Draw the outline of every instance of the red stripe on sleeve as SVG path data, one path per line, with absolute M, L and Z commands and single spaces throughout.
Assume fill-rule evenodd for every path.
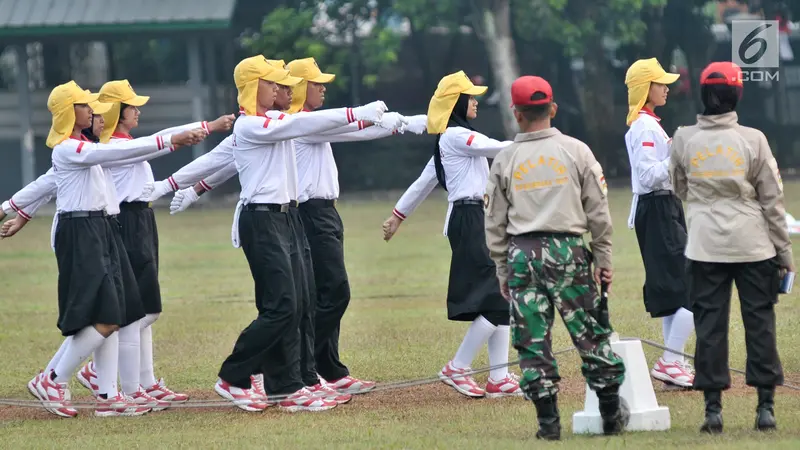
M 406 220 L 406 216 L 400 212 L 395 208 L 394 210 L 393 208 L 393 213 L 394 215 L 402 220 Z
M 285 118 L 285 114 L 282 113 L 278 118 L 278 120 L 283 120 Z
M 268 128 L 269 124 L 271 120 L 270 118 L 266 118 L 265 122 L 264 123 L 263 128 Z
M 209 185 L 203 180 L 201 180 L 200 183 L 203 188 L 207 191 L 213 190 L 211 189 L 213 188 Z
M 206 133 L 207 135 L 210 134 L 210 129 L 209 129 L 207 121 L 203 121 L 201 124 L 201 125 L 203 129 Z
M 77 153 L 80 154 L 82 150 L 83 145 L 84 147 L 84 143 L 85 142 L 81 141 L 78 146 L 76 150 Z
M 654 142 L 642 142 L 641 146 L 642 145 L 644 147 L 654 147 Z
M 356 120 L 354 114 L 353 109 L 351 108 L 346 108 L 346 112 L 348 123 L 351 123 L 355 121 Z
M 475 135 L 473 134 L 471 135 L 470 135 L 466 143 L 467 146 L 471 146 L 472 143 L 475 137 Z
M 179 188 L 178 184 L 176 182 L 172 176 L 171 176 L 167 179 L 173 190 L 173 191 L 177 191 Z
M 13 210 L 20 216 L 26 219 L 27 220 L 31 220 L 31 216 L 27 214 L 14 203 L 13 199 L 9 199 L 9 203 Z

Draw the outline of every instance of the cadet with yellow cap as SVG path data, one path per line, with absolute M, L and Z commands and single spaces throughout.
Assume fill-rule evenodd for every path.
M 697 371 L 693 388 L 704 391 L 705 419 L 700 431 L 720 434 L 723 430 L 721 394 L 732 385 L 728 367 L 729 349 L 728 338 L 732 288 L 736 284 L 745 334 L 746 354 L 746 384 L 756 388 L 758 399 L 754 429 L 761 431 L 775 430 L 774 397 L 776 386 L 784 384 L 784 374 L 778 352 L 775 308 L 780 293 L 787 293 L 781 286 L 781 277 L 795 272 L 792 246 L 785 219 L 784 192 L 778 165 L 764 132 L 739 124 L 736 109 L 743 92 L 742 69 L 730 62 L 712 62 L 702 72 L 700 78 L 703 112 L 697 116 L 697 123 L 680 129 L 675 133 L 670 163 L 670 173 L 678 196 L 686 201 L 689 223 L 686 251 L 690 281 L 690 296 L 697 333 L 695 360 Z
M 115 369 L 118 361 L 118 335 L 114 332 L 127 320 L 124 299 L 117 294 L 124 291 L 120 282 L 121 250 L 114 227 L 119 226 L 108 217 L 108 211 L 116 206 L 113 185 L 109 185 L 103 170 L 99 165 L 139 157 L 167 148 L 193 144 L 202 138 L 200 134 L 191 131 L 173 135 L 143 138 L 122 144 L 109 145 L 90 142 L 81 132 L 92 124 L 92 110 L 89 104 L 98 100 L 99 95 L 82 90 L 74 81 L 55 87 L 48 98 L 48 108 L 54 117 L 46 144 L 53 149 L 52 162 L 56 177 L 58 221 L 54 235 L 54 245 L 59 271 L 59 328 L 67 339 L 48 366 L 48 370 L 35 377 L 29 384 L 29 390 L 43 401 L 52 402 L 46 410 L 62 417 L 75 417 L 78 411 L 70 406 L 67 382 L 75 370 L 88 355 L 95 351 L 95 362 Z M 95 412 L 97 416 L 138 415 L 150 409 L 133 404 L 119 394 L 113 384 L 100 386 L 103 395 Z
M 636 61 L 628 70 L 625 82 L 628 88 L 629 110 L 627 121 L 630 128 L 625 137 L 631 170 L 633 198 L 628 225 L 635 230 L 646 276 L 643 293 L 645 307 L 652 317 L 662 319 L 665 347 L 681 352 L 693 329 L 693 320 L 689 303 L 684 251 L 687 237 L 682 203 L 674 194 L 668 171 L 670 139 L 653 110 L 667 102 L 668 84 L 674 83 L 680 76 L 666 72 L 655 58 Z M 669 386 L 687 388 L 692 385 L 694 375 L 691 367 L 680 354 L 666 350 L 651 370 L 651 375 Z
M 448 191 L 449 206 L 445 220 L 444 233 L 448 238 L 452 252 L 447 298 L 447 313 L 450 320 L 472 322 L 453 359 L 446 364 L 439 373 L 440 379 L 461 394 L 471 397 L 485 397 L 522 396 L 518 376 L 507 371 L 509 345 L 510 321 L 508 302 L 501 296 L 494 263 L 490 258 L 485 236 L 483 198 L 489 173 L 488 158 L 492 158 L 513 142 L 494 140 L 476 131 L 469 121 L 477 117 L 477 96 L 486 92 L 487 87 L 474 85 L 462 70 L 442 78 L 430 102 L 427 115 L 427 132 L 436 135 L 432 157 L 419 180 L 402 196 L 393 213 L 384 225 L 384 239 L 388 240 L 411 211 L 431 192 L 437 181 Z M 479 351 L 487 341 L 490 365 L 497 367 L 491 371 L 485 390 L 470 376 L 465 374 Z
M 296 194 L 297 176 L 293 161 L 295 156 L 291 140 L 306 135 L 319 133 L 360 120 L 379 122 L 387 108 L 381 101 L 355 108 L 342 108 L 306 114 L 288 115 L 280 121 L 265 115 L 273 107 L 277 94 L 277 83 L 297 85 L 302 79 L 290 76 L 289 72 L 270 65 L 264 56 L 255 56 L 242 60 L 234 70 L 234 79 L 238 92 L 238 101 L 245 114 L 235 122 L 233 152 L 242 188 L 234 219 L 232 238 L 235 247 L 242 247 L 250 265 L 256 288 L 256 302 L 260 316 L 239 336 L 232 353 L 221 366 L 215 389 L 217 393 L 246 411 L 260 411 L 267 407 L 266 400 L 254 392 L 251 377 L 263 365 L 269 363 L 292 362 L 299 358 L 299 308 L 293 280 L 291 254 L 299 251 L 293 238 L 292 223 L 287 216 L 290 202 Z M 270 389 L 269 395 L 288 395 L 278 405 L 291 411 L 305 410 L 314 411 L 328 410 L 337 404 L 316 396 L 305 388 L 299 373 L 286 365 L 289 372 L 284 384 Z

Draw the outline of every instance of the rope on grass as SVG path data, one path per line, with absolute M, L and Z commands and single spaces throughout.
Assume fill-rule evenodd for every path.
M 368 393 L 401 389 L 442 382 L 438 376 L 379 384 Z M 222 407 L 233 407 L 238 406 L 233 402 L 223 399 L 219 400 L 189 400 L 183 403 L 172 404 L 169 408 L 199 408 Z M 27 408 L 47 408 L 55 405 L 51 402 L 45 402 L 37 400 L 31 400 L 0 398 L 0 405 Z M 678 354 L 693 360 L 694 356 L 667 347 L 649 340 L 632 337 L 621 337 L 620 341 L 639 341 L 652 347 Z M 464 375 L 469 376 L 488 372 L 495 369 L 518 365 L 520 361 L 519 359 L 508 363 L 467 370 Z M 99 406 L 97 402 L 71 402 L 70 407 L 77 409 L 95 409 Z M 268 401 L 273 402 L 288 398 L 291 394 L 270 396 Z M 564 354 L 576 350 L 574 346 L 554 352 L 554 356 Z M 781 386 L 789 389 L 800 391 L 800 386 L 786 383 Z M 746 375 L 744 370 L 729 368 L 731 372 Z

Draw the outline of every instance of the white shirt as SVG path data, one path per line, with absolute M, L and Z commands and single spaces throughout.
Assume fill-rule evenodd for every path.
M 192 185 L 222 170 L 226 170 L 229 174 L 226 180 L 234 175 L 238 174 L 233 155 L 233 147 L 234 139 L 233 135 L 229 135 L 213 149 L 184 166 L 167 179 L 173 190 L 183 189 Z
M 110 215 L 119 210 L 116 201 L 116 190 L 100 165 L 112 166 L 117 162 L 142 156 L 172 147 L 171 136 L 154 136 L 110 144 L 103 144 L 69 139 L 55 146 L 52 152 L 53 171 L 56 175 L 57 201 L 56 207 L 59 212 L 82 211 L 97 211 L 106 210 Z
M 170 153 L 170 148 L 153 154 L 146 155 L 128 164 L 111 168 L 110 172 L 114 184 L 116 188 L 117 199 L 121 202 L 134 202 L 143 200 L 142 194 L 145 184 L 154 182 L 154 178 L 151 166 L 147 161 L 164 155 Z M 151 136 L 163 136 L 167 134 L 173 134 L 198 128 L 202 128 L 209 134 L 208 124 L 205 121 L 192 123 L 159 131 Z M 114 143 L 122 141 L 133 140 L 132 136 L 126 134 L 114 133 L 109 143 Z
M 413 213 L 416 209 L 435 188 L 438 184 L 438 180 L 436 176 L 434 159 L 431 157 L 420 175 L 404 193 L 394 207 L 393 214 L 402 220 L 404 220 Z
M 634 228 L 633 223 L 639 196 L 659 190 L 673 190 L 668 171 L 669 161 L 669 148 L 671 140 L 660 124 L 660 119 L 648 110 L 641 110 L 637 119 L 631 125 L 625 136 L 625 140 L 631 168 L 631 179 L 633 195 L 631 210 L 628 222 L 629 228 Z
M 14 212 L 27 220 L 31 220 L 37 210 L 43 205 L 48 203 L 56 192 L 56 175 L 52 167 L 45 173 L 13 195 L 9 200 L 2 203 L 2 210 L 7 214 Z

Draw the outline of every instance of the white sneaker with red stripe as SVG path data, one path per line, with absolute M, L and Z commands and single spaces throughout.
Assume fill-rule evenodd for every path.
M 82 386 L 91 391 L 93 396 L 99 396 L 99 388 L 98 384 L 96 371 L 95 371 L 93 362 L 89 362 L 80 369 L 76 375 L 76 378 Z
M 314 386 L 306 387 L 306 388 L 312 395 L 336 402 L 338 404 L 343 404 L 348 402 L 352 399 L 352 395 L 348 394 L 343 394 L 327 385 L 324 381 L 322 381 Z
M 451 360 L 439 373 L 439 378 L 446 384 L 452 387 L 460 393 L 467 396 L 477 398 L 484 397 L 486 393 L 485 390 L 480 387 L 471 376 L 463 374 L 473 371 L 471 368 L 466 368 L 460 369 L 453 367 Z
M 331 388 L 341 393 L 354 395 L 367 393 L 375 388 L 376 384 L 375 382 L 371 381 L 360 380 L 348 375 L 348 376 L 335 380 L 330 381 L 326 380 L 326 384 Z
M 27 387 L 29 392 L 35 397 L 42 402 L 43 398 L 37 389 L 37 385 L 41 383 L 41 380 L 44 375 L 42 370 L 32 379 L 27 383 Z
M 269 407 L 274 405 L 277 403 L 274 401 L 270 401 L 268 396 L 265 390 L 263 374 L 258 374 L 254 375 L 251 375 L 251 389 L 252 393 Z
M 71 418 L 78 415 L 78 411 L 71 407 L 70 399 L 71 395 L 68 388 L 67 383 L 58 383 L 52 380 L 52 370 L 47 374 L 40 376 L 36 388 L 46 410 L 60 417 Z
M 267 405 L 263 398 L 254 393 L 251 389 L 244 389 L 233 386 L 219 378 L 214 388 L 220 396 L 232 402 L 239 408 L 249 412 L 260 412 L 267 408 Z
M 316 412 L 330 410 L 338 405 L 335 401 L 329 400 L 323 397 L 314 396 L 308 389 L 304 388 L 291 395 L 287 398 L 279 402 L 279 407 L 290 412 L 309 411 Z
M 189 395 L 174 392 L 166 386 L 163 378 L 160 378 L 156 384 L 152 386 L 144 388 L 146 394 L 158 400 L 173 403 L 181 403 L 185 402 L 189 399 Z
M 136 404 L 150 408 L 154 411 L 162 411 L 166 409 L 171 406 L 170 402 L 158 400 L 151 396 L 147 394 L 141 386 L 140 386 L 139 390 L 133 394 L 129 396 Z
M 694 379 L 694 374 L 683 362 L 679 361 L 668 363 L 662 358 L 659 359 L 651 371 L 651 376 L 661 381 L 684 387 L 691 387 Z
M 114 397 L 110 397 L 106 399 L 100 397 L 96 397 L 97 405 L 94 415 L 98 417 L 139 416 L 143 415 L 152 410 L 151 408 L 143 405 L 138 404 L 129 396 L 124 396 L 118 392 Z
M 523 392 L 519 384 L 519 378 L 516 374 L 508 373 L 504 379 L 497 381 L 489 378 L 486 387 L 485 392 L 486 398 L 497 398 L 519 396 L 524 396 Z

